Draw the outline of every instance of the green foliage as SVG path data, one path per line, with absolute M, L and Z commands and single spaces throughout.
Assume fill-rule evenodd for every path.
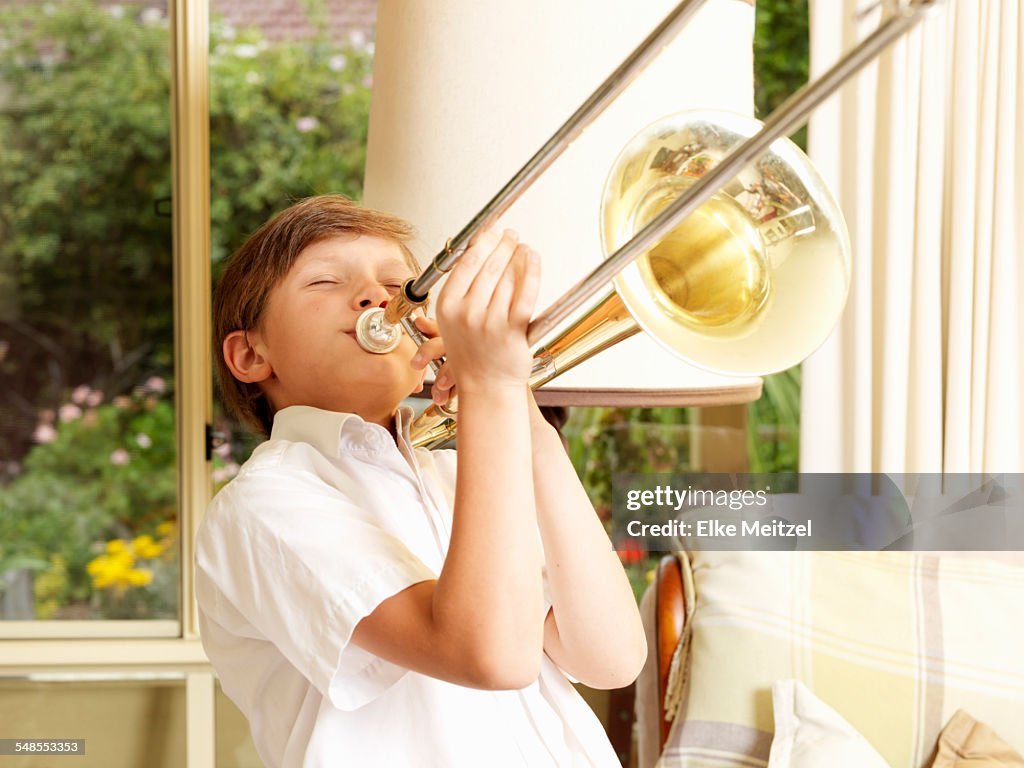
M 796 367 L 763 378 L 762 398 L 748 406 L 748 422 L 747 439 L 749 471 L 756 473 L 799 472 L 800 386 L 800 367 Z
M 126 374 L 145 358 L 152 370 L 170 371 L 172 332 L 168 319 L 170 307 L 170 222 L 155 215 L 152 200 L 169 196 L 167 32 L 156 25 L 141 25 L 77 2 L 6 9 L 0 20 L 0 85 L 0 271 L 3 295 L 0 329 L 10 346 L 0 364 L 0 385 L 13 396 L 0 404 L 8 438 L 0 453 L 19 456 L 35 421 L 37 405 L 55 402 L 60 393 L 81 381 L 91 381 L 109 392 L 124 387 Z
M 807 0 L 757 0 L 755 22 L 755 102 L 758 116 L 764 118 L 794 92 L 807 82 L 809 71 L 809 21 Z M 802 128 L 791 138 L 806 151 L 806 128 Z
M 213 24 L 210 69 L 211 212 L 213 257 L 216 265 L 264 221 L 294 199 L 327 192 L 344 194 L 355 198 L 361 194 L 369 107 L 371 60 L 366 50 L 337 47 L 320 38 L 307 45 L 269 45 L 257 31 L 236 32 L 222 22 Z
M 57 402 L 64 392 L 83 382 L 108 392 L 120 392 L 149 375 L 172 375 L 173 341 L 170 198 L 171 194 L 168 31 L 166 20 L 151 9 L 105 9 L 88 0 L 6 7 L 0 19 L 0 385 L 10 396 L 0 401 L 0 458 L 17 458 L 26 450 L 41 407 Z M 330 44 L 322 34 L 309 43 L 267 44 L 256 31 L 238 31 L 219 21 L 211 24 L 210 105 L 212 244 L 215 266 L 268 217 L 297 198 L 324 191 L 360 195 L 368 112 L 370 59 L 368 51 Z
M 662 472 L 685 471 L 689 461 L 689 412 L 685 409 L 661 408 L 575 408 L 564 430 L 568 443 L 570 456 L 596 510 L 603 520 L 610 522 L 613 474 L 617 472 Z

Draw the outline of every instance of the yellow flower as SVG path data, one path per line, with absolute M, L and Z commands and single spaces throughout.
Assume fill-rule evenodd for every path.
M 141 559 L 149 559 L 159 556 L 163 551 L 163 547 L 154 541 L 151 535 L 146 534 L 140 536 L 133 540 L 132 547 L 136 556 Z
M 100 589 L 110 587 L 123 588 L 131 583 L 127 575 L 132 569 L 134 562 L 134 557 L 129 550 L 115 548 L 115 552 L 111 554 L 100 555 L 87 564 L 87 571 L 92 578 L 94 587 Z
M 176 531 L 176 526 L 174 522 L 169 520 L 159 524 L 156 528 L 156 533 L 162 537 L 172 537 Z
M 153 575 L 151 571 L 147 569 L 132 569 L 126 572 L 125 578 L 128 584 L 132 586 L 144 586 L 150 583 L 153 579 Z
M 110 559 L 114 567 L 122 570 L 126 570 L 134 564 L 135 558 L 132 552 L 128 550 L 124 550 L 108 556 Z
M 107 542 L 106 547 L 107 554 L 115 554 L 124 551 L 126 546 L 125 541 L 118 539 Z

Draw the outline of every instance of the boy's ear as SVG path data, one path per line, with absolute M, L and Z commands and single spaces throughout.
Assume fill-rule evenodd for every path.
M 222 351 L 225 362 L 234 377 L 240 381 L 248 383 L 257 383 L 265 380 L 273 374 L 272 366 L 260 352 L 250 344 L 246 331 L 239 330 L 230 333 L 224 340 L 222 347 Z

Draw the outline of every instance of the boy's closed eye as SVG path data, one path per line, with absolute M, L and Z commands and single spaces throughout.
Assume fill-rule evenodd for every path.
M 318 277 L 308 282 L 306 286 L 312 286 L 326 284 L 339 284 L 343 282 L 342 280 L 332 277 Z M 397 290 L 400 289 L 404 281 L 396 281 L 391 280 L 387 281 L 380 281 L 380 285 L 386 288 Z

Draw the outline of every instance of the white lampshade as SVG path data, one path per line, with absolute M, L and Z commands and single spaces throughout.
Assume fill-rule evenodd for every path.
M 437 2 L 379 0 L 364 204 L 401 215 L 415 225 L 421 237 L 413 249 L 423 265 L 483 207 L 673 7 L 674 0 L 626 3 L 610 0 L 441 0 Z M 601 258 L 599 219 L 602 189 L 611 163 L 632 136 L 657 118 L 686 109 L 707 108 L 753 114 L 753 6 L 743 0 L 710 0 L 656 60 L 501 218 L 542 254 L 542 281 L 538 313 L 593 269 Z M 639 334 L 553 380 L 537 399 L 552 404 L 710 405 L 750 401 L 760 394 L 760 379 L 727 377 L 710 373 L 672 357 L 645 335 Z

